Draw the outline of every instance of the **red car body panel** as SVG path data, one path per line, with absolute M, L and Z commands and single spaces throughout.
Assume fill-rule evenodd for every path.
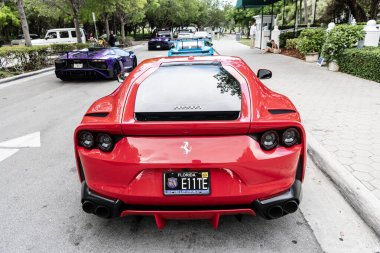
M 302 170 L 298 180 L 303 181 L 306 164 L 306 136 L 297 110 L 288 98 L 266 88 L 244 61 L 237 57 L 217 56 L 208 57 L 177 57 L 148 59 L 135 68 L 119 88 L 111 94 L 96 101 L 89 109 L 74 134 L 75 152 L 80 180 L 85 181 L 89 189 L 100 196 L 115 200 L 119 200 L 129 205 L 148 206 L 146 210 L 123 209 L 119 216 L 132 215 L 153 215 L 159 228 L 163 227 L 166 219 L 211 219 L 213 226 L 217 226 L 220 215 L 231 214 L 245 214 L 256 215 L 255 210 L 248 208 L 233 208 L 233 206 L 249 205 L 256 200 L 264 200 L 285 192 L 292 186 L 297 176 L 297 170 Z M 140 84 L 164 63 L 187 61 L 202 62 L 218 61 L 241 85 L 241 100 L 242 104 L 240 117 L 236 120 L 214 121 L 155 121 L 147 122 L 137 121 L 134 116 L 136 94 Z M 164 171 L 179 171 L 185 168 L 191 170 L 208 170 L 211 176 L 211 194 L 206 196 L 164 196 L 162 176 Z M 269 151 L 263 150 L 257 140 L 251 136 L 269 130 L 283 130 L 293 126 L 300 131 L 301 143 L 288 148 L 281 146 Z M 83 130 L 107 133 L 124 137 L 115 144 L 113 151 L 108 153 L 95 149 L 89 150 L 77 145 L 77 134 Z M 158 210 L 152 206 L 195 206 L 206 207 L 201 210 Z M 179 147 L 185 141 L 191 142 L 192 153 L 184 155 Z M 232 206 L 228 209 L 208 210 L 206 206 Z M 286 113 L 271 113 L 271 110 L 284 111 Z M 103 113 L 106 117 L 93 117 Z

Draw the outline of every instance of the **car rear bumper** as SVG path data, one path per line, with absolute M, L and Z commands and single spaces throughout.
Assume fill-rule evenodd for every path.
M 82 182 L 82 192 L 81 199 L 83 210 L 89 213 L 93 213 L 104 218 L 122 217 L 131 215 L 154 216 L 158 228 L 163 229 L 167 220 L 176 219 L 209 219 L 215 230 L 218 226 L 220 216 L 227 215 L 242 215 L 242 214 L 254 216 L 258 214 L 267 219 L 277 218 L 296 211 L 301 200 L 302 196 L 302 185 L 300 180 L 295 180 L 294 184 L 288 190 L 281 194 L 265 200 L 257 200 L 248 205 L 222 206 L 182 206 L 178 207 L 172 206 L 165 206 L 129 205 L 119 200 L 108 199 L 93 192 L 89 189 L 85 181 Z M 296 208 L 286 208 L 290 203 L 296 203 Z M 273 214 L 277 215 L 275 218 Z
M 71 78 L 76 79 L 76 78 L 80 79 L 93 78 L 111 78 L 113 74 L 113 71 L 108 69 L 100 70 L 101 69 L 83 68 L 81 69 L 63 69 L 55 70 L 55 73 L 58 78 Z
M 302 180 L 303 168 L 303 145 L 299 144 L 289 148 L 279 147 L 270 151 L 263 151 L 258 142 L 250 136 L 242 135 L 232 136 L 196 136 L 124 137 L 116 143 L 112 152 L 106 153 L 96 149 L 88 150 L 77 145 L 76 149 L 80 173 L 91 191 L 100 196 L 132 206 L 144 206 L 148 208 L 147 212 L 154 216 L 155 206 L 168 208 L 170 213 L 164 213 L 165 217 L 172 214 L 176 217 L 183 214 L 171 213 L 174 211 L 186 211 L 188 207 L 201 209 L 197 211 L 206 211 L 216 207 L 220 209 L 217 213 L 226 213 L 220 210 L 242 209 L 254 215 L 256 213 L 246 210 L 252 209 L 252 205 L 268 206 L 266 200 L 287 192 L 298 181 Z M 210 195 L 183 196 L 164 196 L 163 191 L 163 173 L 167 171 L 208 171 L 210 176 Z M 292 194 L 279 202 L 280 206 L 295 196 L 297 206 L 299 202 L 299 193 Z M 181 146 L 185 142 L 189 142 L 191 147 L 191 153 L 185 153 Z M 143 214 L 142 210 L 131 209 L 119 214 L 122 216 L 131 214 L 135 211 Z M 268 210 L 262 212 L 264 217 Z M 282 207 L 276 210 L 281 212 Z M 269 216 L 265 218 L 274 218 Z
M 151 42 L 148 42 L 148 49 L 152 50 L 155 49 L 170 49 L 172 44 L 173 44 L 173 42 L 161 41 L 155 41 Z

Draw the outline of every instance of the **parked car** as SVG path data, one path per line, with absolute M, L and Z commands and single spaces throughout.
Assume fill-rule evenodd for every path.
M 156 36 L 150 39 L 150 40 L 148 43 L 148 50 L 161 49 L 169 49 L 172 47 L 173 43 L 172 39 L 172 35 L 171 31 L 166 30 L 164 31 L 158 31 Z
M 60 44 L 64 44 L 77 43 L 77 36 L 75 28 L 62 28 L 58 29 L 52 29 L 48 30 L 46 34 L 44 39 L 37 39 L 32 41 L 32 45 L 39 45 Z M 80 35 L 83 43 L 87 42 L 86 41 L 86 37 L 83 29 L 81 27 L 80 29 Z
M 212 39 L 212 35 L 206 31 L 197 31 L 199 32 L 195 32 L 193 37 L 195 38 L 206 39 L 210 39 L 210 40 Z
M 178 31 L 178 34 L 177 39 L 184 39 L 193 38 L 193 33 L 189 30 L 182 30 Z
M 161 30 L 157 31 L 157 36 L 155 37 L 165 37 L 169 39 L 172 39 L 173 37 L 173 35 L 171 31 L 166 29 L 165 30 Z
M 110 79 L 116 79 L 119 74 L 132 71 L 137 66 L 137 58 L 133 51 L 126 51 L 122 49 L 114 47 L 115 48 L 90 48 L 77 51 L 68 52 L 62 55 L 55 60 L 55 73 L 57 77 L 64 81 L 81 78 L 96 78 L 100 77 Z
M 213 44 L 207 39 L 181 39 L 183 40 L 178 40 L 174 42 L 174 44 L 173 48 L 169 50 L 168 55 L 169 56 L 191 56 L 189 55 L 198 56 L 214 55 L 214 50 L 212 46 Z
M 19 35 L 15 38 L 17 39 L 12 40 L 11 43 L 12 46 L 17 45 L 25 45 L 25 42 L 24 35 Z M 36 34 L 30 34 L 30 38 L 32 41 L 40 38 L 39 37 L 37 34 Z
M 129 75 L 115 92 L 94 102 L 88 110 L 74 133 L 75 156 L 79 178 L 82 186 L 81 199 L 83 211 L 105 218 L 120 217 L 132 215 L 150 215 L 155 217 L 158 228 L 164 228 L 167 219 L 210 219 L 213 226 L 217 228 L 220 215 L 260 215 L 267 219 L 275 219 L 297 211 L 302 195 L 302 184 L 306 167 L 306 138 L 299 114 L 291 101 L 286 97 L 268 89 L 259 79 L 269 79 L 273 74 L 268 70 L 259 70 L 257 76 L 243 60 L 237 57 L 221 56 L 157 58 L 145 60 Z

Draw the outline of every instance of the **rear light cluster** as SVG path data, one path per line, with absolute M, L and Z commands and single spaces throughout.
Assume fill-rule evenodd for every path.
M 267 150 L 271 150 L 275 148 L 279 145 L 285 146 L 286 147 L 290 147 L 300 143 L 300 135 L 299 131 L 295 128 L 288 128 L 287 130 L 281 131 L 270 130 L 263 133 L 260 138 L 260 145 L 262 149 Z
M 87 131 L 83 131 L 78 134 L 77 142 L 78 140 L 78 145 L 87 149 L 99 148 L 101 150 L 105 152 L 109 152 L 112 151 L 115 142 L 111 135 L 104 133 L 95 133 L 97 134 Z

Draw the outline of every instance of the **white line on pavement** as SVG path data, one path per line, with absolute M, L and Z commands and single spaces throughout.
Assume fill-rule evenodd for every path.
M 34 133 L 28 134 L 23 136 L 6 141 L 0 143 L 0 147 L 5 148 L 19 148 L 36 147 L 40 147 L 41 145 L 40 136 L 40 132 L 36 132 Z
M 0 149 L 0 162 L 1 162 L 7 158 L 11 156 L 19 151 L 19 149 Z

